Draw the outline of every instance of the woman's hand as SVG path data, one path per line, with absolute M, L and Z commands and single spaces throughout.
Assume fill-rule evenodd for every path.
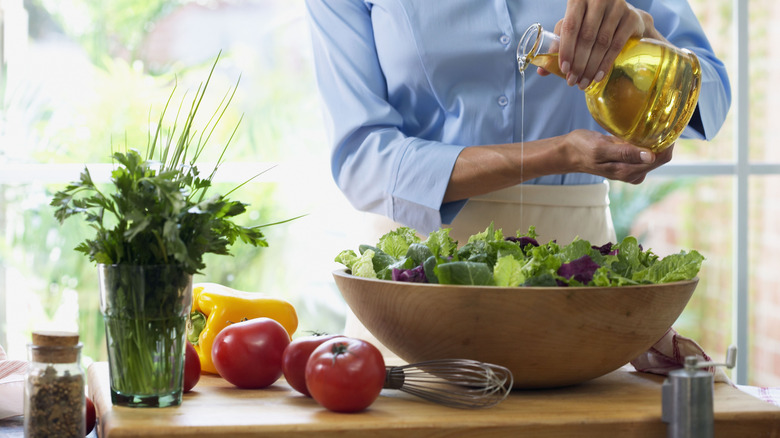
M 673 145 L 663 151 L 655 153 L 647 149 L 638 147 L 625 142 L 615 137 L 588 130 L 576 130 L 564 136 L 566 154 L 569 158 L 570 171 L 589 173 L 605 177 L 612 180 L 617 180 L 633 184 L 638 184 L 643 182 L 648 172 L 670 161 L 673 153 Z
M 515 185 L 537 177 L 578 172 L 594 174 L 610 179 L 635 184 L 641 183 L 650 171 L 670 161 L 672 157 L 672 146 L 657 154 L 649 150 L 632 145 L 612 136 L 593 131 L 580 129 L 561 136 L 526 142 L 523 147 L 518 143 L 466 147 L 459 156 L 453 169 L 443 202 L 449 202 L 487 193 Z
M 622 0 L 569 0 L 564 17 L 555 27 L 555 33 L 560 34 L 559 66 L 569 85 L 584 89 L 593 81 L 597 82 L 604 78 L 621 50 L 630 37 L 642 37 L 663 38 L 654 27 L 652 17 L 647 13 L 636 8 Z

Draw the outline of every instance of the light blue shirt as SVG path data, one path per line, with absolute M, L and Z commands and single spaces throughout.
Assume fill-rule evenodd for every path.
M 522 79 L 516 65 L 516 49 L 519 37 L 534 21 L 551 30 L 565 14 L 565 0 L 306 0 L 311 30 L 318 87 L 326 109 L 326 125 L 332 146 L 331 169 L 335 182 L 356 209 L 377 213 L 426 233 L 452 221 L 466 201 L 442 203 L 453 166 L 461 150 L 467 146 L 520 142 L 522 126 L 525 141 L 558 136 L 580 128 L 604 132 L 589 114 L 582 91 L 555 76 L 541 77 L 531 68 L 525 74 L 525 110 L 521 108 Z M 703 68 L 702 85 L 697 112 L 683 134 L 687 138 L 711 139 L 721 127 L 730 105 L 731 95 L 725 67 L 715 55 L 687 1 L 680 0 L 630 1 L 653 15 L 656 28 L 674 45 L 695 51 Z M 546 175 L 527 184 L 588 184 L 602 182 L 602 177 L 586 174 Z

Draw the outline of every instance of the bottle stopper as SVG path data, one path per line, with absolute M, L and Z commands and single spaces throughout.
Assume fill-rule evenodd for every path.
M 81 347 L 78 333 L 61 331 L 36 331 L 32 333 L 32 343 L 31 348 L 33 361 L 47 363 L 68 363 L 75 362 L 78 358 Z

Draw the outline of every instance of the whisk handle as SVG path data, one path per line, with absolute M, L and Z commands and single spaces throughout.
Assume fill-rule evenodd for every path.
M 405 382 L 405 376 L 404 371 L 401 367 L 393 366 L 387 366 L 386 369 L 386 375 L 384 384 L 383 389 L 401 389 Z

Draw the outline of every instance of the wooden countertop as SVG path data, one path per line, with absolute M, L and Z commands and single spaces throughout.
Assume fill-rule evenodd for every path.
M 138 408 L 116 407 L 111 405 L 107 363 L 94 363 L 89 368 L 89 391 L 98 411 L 99 437 L 206 437 L 215 436 L 248 437 L 340 437 L 469 437 L 531 436 L 538 437 L 666 437 L 666 423 L 661 422 L 661 385 L 664 378 L 623 368 L 600 378 L 574 387 L 548 390 L 515 390 L 504 402 L 492 408 L 480 410 L 465 410 L 440 406 L 398 391 L 384 390 L 377 401 L 366 411 L 355 414 L 331 413 L 290 388 L 283 379 L 268 388 L 260 390 L 240 390 L 217 376 L 203 375 L 193 391 L 184 395 L 182 406 L 166 408 Z M 716 383 L 714 395 L 715 433 L 716 437 L 780 437 L 780 408 L 760 400 L 726 384 Z

